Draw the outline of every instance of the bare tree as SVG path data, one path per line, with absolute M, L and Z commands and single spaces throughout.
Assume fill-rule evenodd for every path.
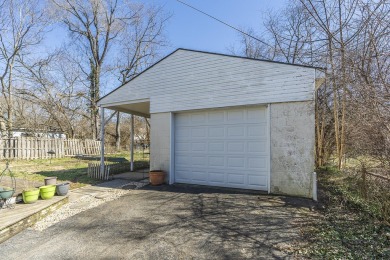
M 323 42 L 326 53 L 327 61 L 326 65 L 329 67 L 331 83 L 333 92 L 333 107 L 334 125 L 336 145 L 336 153 L 338 160 L 338 168 L 341 169 L 343 158 L 347 150 L 346 145 L 348 107 L 349 101 L 348 97 L 354 90 L 353 80 L 350 75 L 354 75 L 354 70 L 352 64 L 348 60 L 350 56 L 355 50 L 356 45 L 368 43 L 365 41 L 359 41 L 360 35 L 366 31 L 373 20 L 377 20 L 375 17 L 379 10 L 386 7 L 385 1 L 380 1 L 368 3 L 357 0 L 350 1 L 340 0 L 332 2 L 324 1 L 300 0 L 300 2 L 312 19 L 319 32 L 319 41 Z M 370 12 L 364 12 L 370 5 Z
M 167 43 L 163 34 L 165 25 L 170 16 L 170 15 L 163 13 L 161 8 L 157 7 L 147 7 L 144 5 L 138 5 L 134 10 L 133 19 L 126 20 L 126 26 L 120 40 L 119 49 L 120 55 L 117 59 L 116 70 L 115 68 L 114 73 L 118 73 L 121 86 L 127 83 L 155 61 L 158 56 L 158 50 Z M 116 133 L 115 137 L 116 141 L 116 149 L 119 150 L 121 141 L 120 124 L 121 117 L 119 112 L 117 112 L 116 121 Z
M 161 37 L 164 24 L 166 20 L 162 14 L 160 9 L 132 3 L 126 1 L 110 0 L 84 0 L 80 1 L 72 0 L 52 0 L 53 5 L 56 7 L 56 16 L 60 18 L 62 22 L 70 32 L 74 40 L 74 45 L 81 56 L 85 57 L 85 62 L 79 67 L 87 75 L 89 82 L 89 93 L 88 97 L 90 117 L 90 123 L 92 131 L 92 137 L 97 139 L 98 127 L 98 113 L 97 100 L 99 99 L 102 86 L 101 76 L 104 71 L 115 69 L 120 71 L 119 74 L 121 78 L 120 84 L 125 84 L 148 64 L 153 60 L 156 54 L 157 47 L 161 44 Z M 119 53 L 122 60 L 115 65 L 110 57 L 108 57 L 108 53 L 111 53 L 111 58 L 115 53 Z M 120 119 L 119 113 L 117 119 L 119 125 Z
M 261 39 L 261 42 L 253 38 L 246 35 L 240 35 L 240 39 L 241 45 L 242 47 L 237 50 L 233 49 L 229 50 L 233 53 L 237 55 L 243 55 L 247 57 L 258 59 L 265 59 L 274 60 L 275 58 L 275 47 L 269 44 L 261 37 L 257 35 L 256 36 L 257 39 Z M 253 29 L 247 29 L 246 32 L 249 35 L 255 35 L 255 33 Z
M 285 10 L 278 12 L 271 12 L 265 22 L 266 33 L 262 34 L 262 41 L 257 43 L 245 36 L 241 37 L 243 53 L 248 56 L 258 58 L 267 58 L 280 61 L 318 66 L 327 68 L 326 79 L 317 90 L 316 119 L 316 142 L 317 166 L 323 165 L 334 150 L 338 168 L 341 168 L 344 157 L 358 147 L 356 142 L 362 134 L 357 134 L 356 129 L 360 129 L 356 124 L 362 125 L 358 118 L 371 114 L 371 119 L 363 128 L 372 133 L 372 139 L 383 140 L 378 143 L 386 143 L 382 137 L 388 136 L 388 109 L 389 99 L 388 90 L 389 80 L 388 76 L 389 68 L 389 28 L 387 20 L 390 10 L 386 1 L 340 0 L 334 1 L 292 0 Z M 379 127 L 380 131 L 369 131 L 369 125 Z M 370 143 L 362 141 L 362 145 Z M 370 112 L 365 114 L 362 109 Z M 365 137 L 371 136 L 366 133 Z M 378 150 L 389 150 L 384 148 Z
M 313 59 L 317 48 L 315 39 L 316 31 L 313 26 L 310 16 L 301 4 L 292 0 L 284 9 L 276 11 L 270 11 L 265 15 L 264 20 L 265 33 L 262 33 L 262 36 L 256 35 L 256 38 L 262 40 L 259 41 L 246 35 L 240 35 L 241 45 L 241 50 L 237 53 L 253 58 L 266 59 L 285 62 L 311 65 L 319 65 L 318 59 Z M 255 35 L 254 29 L 247 29 L 248 35 Z
M 101 77 L 103 62 L 105 61 L 111 45 L 118 35 L 124 29 L 124 22 L 128 19 L 132 19 L 133 13 L 132 11 L 119 5 L 119 0 L 51 0 L 57 9 L 56 15 L 62 20 L 73 37 L 75 43 L 79 48 L 80 52 L 87 60 L 85 71 L 88 75 L 89 83 L 89 100 L 90 124 L 93 138 L 97 138 L 98 128 L 98 112 L 97 101 L 100 97 Z
M 347 61 L 353 73 L 351 76 L 353 80 L 360 84 L 354 84 L 349 96 L 350 101 L 349 120 L 347 121 L 350 131 L 348 132 L 349 138 L 348 142 L 350 153 L 356 156 L 366 156 L 380 160 L 385 168 L 390 169 L 390 70 L 390 44 L 388 40 L 390 35 L 390 29 L 386 21 L 386 17 L 390 14 L 390 8 L 385 5 L 366 5 L 359 5 L 360 11 L 363 17 L 368 17 L 367 24 L 355 39 L 352 45 L 352 49 L 347 57 Z
M 315 36 L 316 32 L 313 28 L 313 24 L 307 11 L 298 3 L 294 2 L 290 2 L 285 9 L 277 12 L 269 12 L 267 16 L 264 24 L 267 31 L 271 36 L 270 41 L 274 47 L 273 48 L 273 60 L 277 60 L 294 64 L 301 64 L 316 65 L 318 62 L 314 58 L 313 52 L 317 47 L 313 39 Z
M 24 56 L 31 55 L 30 51 L 32 47 L 37 46 L 42 40 L 44 31 L 44 27 L 47 23 L 47 19 L 44 15 L 44 7 L 42 1 L 32 0 L 4 0 L 0 2 L 0 74 L 1 94 L 5 104 L 0 109 L 0 116 L 5 122 L 8 135 L 12 135 L 14 115 L 13 98 L 14 86 L 19 83 L 16 76 L 19 64 L 17 60 Z
M 44 59 L 40 59 L 30 64 L 22 60 L 21 62 L 24 67 L 26 72 L 23 77 L 30 85 L 23 88 L 18 88 L 17 93 L 22 99 L 39 105 L 48 116 L 48 122 L 47 127 L 53 127 L 67 133 L 69 137 L 75 138 L 76 132 L 76 126 L 81 116 L 87 117 L 83 111 L 85 97 L 85 93 L 81 87 L 81 73 L 72 61 L 69 59 L 67 54 L 63 52 L 57 52 L 49 55 Z

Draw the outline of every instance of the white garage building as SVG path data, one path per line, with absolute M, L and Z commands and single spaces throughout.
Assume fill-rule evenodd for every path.
M 315 137 L 314 99 L 316 68 L 185 49 L 178 49 L 143 72 L 128 83 L 116 89 L 98 101 L 100 107 L 151 118 L 151 170 L 161 169 L 167 172 L 167 182 L 215 186 L 265 191 L 271 193 L 308 197 L 312 197 L 313 189 L 314 151 Z

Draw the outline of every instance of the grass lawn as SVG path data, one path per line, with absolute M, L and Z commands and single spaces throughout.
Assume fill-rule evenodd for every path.
M 66 158 L 52 159 L 51 164 L 49 159 L 25 160 L 18 160 L 10 161 L 10 168 L 13 173 L 19 182 L 25 179 L 33 181 L 44 181 L 45 177 L 57 176 L 58 182 L 70 182 L 71 189 L 78 188 L 90 184 L 96 184 L 102 181 L 93 179 L 90 179 L 87 175 L 88 160 L 84 160 L 68 157 Z M 142 152 L 135 152 L 135 170 L 149 167 L 149 158 L 143 156 Z M 129 160 L 130 156 L 128 152 L 124 153 L 121 153 L 106 155 L 106 157 L 123 157 Z M 0 161 L 0 168 L 1 170 L 5 169 L 6 161 Z
M 303 227 L 303 232 L 306 242 L 299 251 L 304 253 L 308 257 L 316 259 L 390 259 L 390 227 L 384 216 L 380 212 L 377 203 L 363 199 L 357 190 L 357 180 L 346 174 L 335 171 L 332 167 L 318 171 L 320 213 L 320 217 L 310 225 Z M 389 193 L 389 190 L 383 190 L 382 193 Z

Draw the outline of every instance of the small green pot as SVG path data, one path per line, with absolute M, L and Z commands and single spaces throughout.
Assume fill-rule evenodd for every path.
M 38 199 L 40 190 L 36 188 L 28 190 L 25 190 L 22 192 L 23 202 L 27 204 L 30 204 L 36 202 Z
M 48 185 L 46 186 L 42 186 L 39 188 L 40 192 L 40 194 L 41 198 L 45 200 L 50 199 L 54 196 L 56 189 L 56 185 Z

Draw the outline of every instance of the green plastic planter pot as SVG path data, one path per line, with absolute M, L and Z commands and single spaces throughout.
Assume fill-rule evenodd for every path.
M 11 198 L 14 193 L 14 189 L 13 189 L 9 187 L 0 187 L 0 198 L 3 199 L 7 199 Z
M 28 190 L 25 190 L 22 192 L 23 202 L 27 204 L 30 204 L 36 202 L 38 199 L 40 190 L 36 188 Z
M 56 189 L 56 185 L 48 185 L 46 186 L 42 186 L 39 188 L 40 192 L 40 194 L 41 198 L 45 200 L 50 199 L 54 196 Z

